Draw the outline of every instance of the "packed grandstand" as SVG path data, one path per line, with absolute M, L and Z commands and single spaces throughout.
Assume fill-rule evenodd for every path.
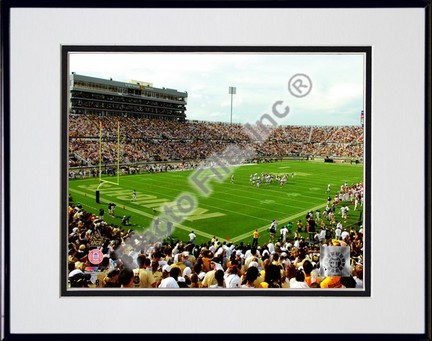
M 118 116 L 105 116 L 74 114 L 69 116 L 69 167 L 88 166 L 97 166 L 99 162 L 100 143 L 99 145 L 100 122 L 103 122 L 104 149 L 103 151 L 104 163 L 115 163 L 117 159 L 117 135 L 121 138 L 121 164 L 128 164 L 161 161 L 180 161 L 203 160 L 213 153 L 220 153 L 231 144 L 246 148 L 252 148 L 257 158 L 294 156 L 299 157 L 315 157 L 319 156 L 359 160 L 363 159 L 363 128 L 359 126 L 285 126 L 269 127 L 270 131 L 265 141 L 258 141 L 246 131 L 241 124 L 233 124 L 210 122 L 187 121 L 183 122 L 168 120 Z M 117 132 L 120 125 L 120 133 Z

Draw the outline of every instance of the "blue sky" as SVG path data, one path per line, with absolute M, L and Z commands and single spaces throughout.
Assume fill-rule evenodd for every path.
M 232 117 L 233 123 L 253 123 L 260 119 L 263 114 L 271 114 L 273 104 L 277 101 L 284 102 L 278 109 L 282 112 L 284 107 L 288 105 L 291 112 L 282 119 L 275 119 L 281 125 L 360 125 L 360 113 L 364 108 L 364 54 L 354 54 L 314 53 L 310 54 L 288 53 L 173 53 L 70 53 L 69 71 L 85 75 L 128 82 L 133 79 L 153 83 L 153 86 L 170 88 L 188 92 L 187 118 L 197 120 L 231 122 L 231 97 L 227 90 L 231 86 L 236 87 L 237 93 L 233 96 Z M 312 89 L 308 95 L 302 98 L 293 97 L 288 90 L 288 81 L 294 75 L 299 73 L 308 75 L 312 82 Z

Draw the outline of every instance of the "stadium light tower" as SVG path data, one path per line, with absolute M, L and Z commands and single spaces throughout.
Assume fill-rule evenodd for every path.
M 229 89 L 229 93 L 231 96 L 231 109 L 230 124 L 232 124 L 232 113 L 233 99 L 233 95 L 236 94 L 236 87 L 231 87 L 230 85 Z

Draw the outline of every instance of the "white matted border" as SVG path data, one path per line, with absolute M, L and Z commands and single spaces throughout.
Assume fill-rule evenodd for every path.
M 423 333 L 425 320 L 424 269 L 424 207 L 422 203 L 425 188 L 424 131 L 424 41 L 425 9 L 103 9 L 13 8 L 10 17 L 10 195 L 10 333 L 268 333 L 268 321 L 258 313 L 264 309 L 272 313 L 272 333 Z M 371 297 L 87 297 L 60 298 L 60 288 L 61 110 L 61 45 L 134 45 L 297 46 L 372 46 L 372 156 L 371 183 L 372 192 L 371 241 Z M 152 321 L 160 323 L 170 328 L 158 329 Z M 115 316 L 123 323 L 112 323 Z M 86 314 L 91 314 L 91 323 L 87 320 Z

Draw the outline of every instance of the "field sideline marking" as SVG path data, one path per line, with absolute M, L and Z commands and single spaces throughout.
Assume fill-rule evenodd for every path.
M 308 209 L 289 217 L 279 220 L 282 224 L 290 220 L 292 220 L 301 216 L 312 210 L 325 207 L 325 204 L 323 204 L 310 209 Z M 249 237 L 252 235 L 252 231 L 235 237 L 229 240 L 232 242 L 236 242 Z M 128 207 L 129 210 L 143 216 L 154 218 L 154 216 L 150 214 L 145 213 L 132 208 Z M 154 182 L 153 186 L 160 188 L 168 188 L 160 184 L 160 179 L 153 178 L 149 181 Z M 199 235 L 211 238 L 213 235 L 197 230 L 197 232 Z M 177 224 L 178 227 L 186 231 L 192 229 L 192 228 L 183 225 Z M 266 231 L 269 227 L 266 225 L 257 229 L 261 232 Z M 261 218 L 242 213 L 243 215 L 248 216 L 252 218 L 263 220 L 265 220 Z M 73 189 L 69 189 L 83 195 L 86 193 Z M 237 186 L 246 188 L 250 186 L 247 185 L 237 184 Z M 233 212 L 234 213 L 239 214 L 239 212 L 234 212 L 227 209 L 223 209 L 223 211 Z M 128 180 L 132 182 L 136 182 L 138 180 L 129 178 Z M 215 208 L 214 206 L 206 204 L 203 205 L 211 208 Z M 279 192 L 278 190 L 270 189 L 269 192 Z M 226 202 L 230 202 L 229 200 L 219 199 L 218 200 Z M 335 172 L 329 172 L 333 177 Z M 243 198 L 242 194 L 236 196 Z M 270 211 L 274 211 L 270 209 L 261 208 Z M 310 182 L 309 181 L 305 181 L 304 185 Z M 218 238 L 221 240 L 225 240 L 224 238 Z M 314 198 L 311 196 L 307 196 L 305 197 Z M 109 202 L 105 200 L 101 201 Z M 217 208 L 220 209 L 220 207 Z
M 256 186 L 249 185 L 237 183 L 233 186 L 239 191 L 236 192 L 245 192 L 249 195 L 251 189 L 255 190 Z M 263 185 L 267 193 L 270 192 L 269 194 L 274 194 L 278 195 L 286 193 L 290 193 L 291 187 L 286 191 L 281 193 L 279 189 L 272 188 L 268 188 L 267 185 Z M 151 185 L 158 188 L 169 189 L 170 187 L 165 186 L 161 185 L 161 183 L 165 185 L 165 181 L 151 179 L 152 184 Z M 302 198 L 308 198 L 316 200 L 323 197 L 321 197 L 304 194 L 301 195 Z M 326 192 L 327 184 L 322 189 L 326 199 L 327 194 Z M 240 197 L 241 199 L 245 197 L 242 195 L 229 194 L 232 196 Z M 130 179 L 129 178 L 130 182 L 141 183 L 140 181 Z M 308 181 L 302 189 L 308 189 Z M 259 198 L 249 198 L 247 195 L 246 198 L 259 201 Z M 310 201 L 304 200 L 296 200 L 300 202 L 306 203 Z M 233 188 L 230 183 L 224 190 L 228 188 Z M 333 183 L 334 186 L 339 186 L 335 183 Z M 310 181 L 311 184 L 316 182 Z M 176 186 L 180 189 L 183 187 Z M 276 185 L 269 185 L 272 186 L 280 186 Z M 316 192 L 315 190 L 311 192 Z M 295 206 L 297 208 L 301 208 L 296 206 Z
M 225 212 L 223 211 L 231 213 L 244 216 L 258 220 L 267 220 L 265 219 L 260 217 L 237 211 L 234 211 L 227 208 L 223 208 L 205 203 L 201 202 L 200 207 L 204 208 L 215 209 L 215 213 Z M 266 208 L 263 208 L 263 209 L 273 213 L 283 214 L 284 212 L 278 210 Z M 214 198 L 212 199 L 232 204 L 236 203 L 235 201 L 231 201 L 220 198 Z M 156 191 L 154 191 L 151 193 L 158 194 L 157 198 L 163 198 L 163 193 Z M 165 189 L 169 189 L 169 187 L 165 186 L 158 185 L 154 185 L 152 186 Z M 113 191 L 113 194 L 108 194 L 108 196 L 112 197 L 116 197 L 115 191 Z M 253 208 L 254 206 L 243 203 L 241 203 L 241 205 L 251 207 Z M 249 198 L 241 196 L 245 201 Z M 300 208 L 293 205 L 290 205 L 297 208 Z
M 304 215 L 310 211 L 314 211 L 321 208 L 325 207 L 327 205 L 319 205 L 307 210 L 298 213 L 292 216 L 279 220 L 279 223 L 283 224 L 284 223 Z M 250 237 L 252 238 L 252 234 L 253 230 L 251 232 L 242 234 L 231 239 L 230 242 L 234 243 L 243 239 Z M 258 231 L 261 232 L 268 230 L 268 229 L 270 225 L 270 221 L 269 224 L 258 228 Z
M 213 205 L 202 203 L 200 203 L 200 207 L 205 208 L 216 209 L 220 211 L 215 211 L 216 213 L 220 213 L 225 211 L 230 213 L 248 217 L 257 220 L 261 220 L 265 221 L 267 220 L 258 216 L 249 215 L 249 214 L 237 211 L 229 210 L 231 209 L 225 208 L 217 207 Z M 116 198 L 116 194 L 114 190 L 112 194 L 108 194 L 108 196 L 112 198 Z M 143 216 L 153 217 L 153 216 L 143 212 L 142 213 Z M 83 195 L 84 192 L 79 192 L 78 190 L 74 189 L 72 190 Z M 267 209 L 267 210 L 275 212 L 274 210 Z M 119 204 L 118 206 L 124 206 L 123 204 Z M 276 213 L 284 213 L 279 211 Z M 131 211 L 135 212 L 135 211 L 131 209 Z M 109 202 L 105 200 L 104 200 L 102 201 Z M 142 206 L 140 207 L 144 207 L 146 206 Z M 188 220 L 187 218 L 184 220 Z M 223 202 L 223 199 L 219 199 L 222 200 Z
M 298 213 L 292 216 L 279 220 L 279 223 L 284 223 L 299 217 L 307 213 L 312 210 L 313 211 L 326 206 L 324 205 L 320 205 L 307 210 Z M 126 210 L 128 210 L 137 214 L 148 217 L 153 219 L 155 216 L 141 211 L 137 209 L 121 204 L 113 202 L 118 206 L 124 206 Z M 248 232 L 230 239 L 230 243 L 234 243 L 241 240 L 246 238 L 252 236 L 252 232 Z M 197 229 L 193 229 L 195 233 L 201 236 L 211 239 L 215 234 L 209 234 Z M 192 230 L 192 228 L 181 224 L 176 223 L 175 226 L 183 230 L 188 231 Z M 70 188 L 70 192 L 71 191 L 84 196 L 87 193 L 74 189 Z M 260 232 L 266 231 L 270 225 L 266 225 L 258 228 L 259 233 Z M 112 201 L 101 199 L 103 202 L 107 203 Z M 217 238 L 223 241 L 228 241 L 224 238 Z M 91 208 L 93 206 L 87 205 Z
M 245 185 L 237 184 L 233 185 L 229 184 L 226 188 L 236 189 L 240 186 L 247 188 L 249 188 L 249 190 L 242 190 L 242 192 L 246 192 L 250 195 L 250 189 L 254 190 L 256 190 L 254 186 Z M 230 196 L 241 198 L 243 201 L 252 200 L 257 201 L 257 205 L 262 199 L 242 195 L 238 195 L 230 193 Z M 265 189 L 265 191 L 272 192 L 269 194 L 275 193 L 279 195 L 287 194 L 291 192 L 286 191 L 281 193 L 280 191 L 271 189 Z M 232 204 L 238 203 L 238 201 L 232 201 L 220 198 L 212 198 L 215 200 L 224 202 Z M 170 189 L 170 187 L 165 186 L 158 184 L 153 183 L 152 186 L 161 189 Z M 277 213 L 284 214 L 284 212 L 278 210 L 278 208 L 274 209 L 270 209 L 266 208 L 265 210 Z M 239 203 L 243 206 L 254 208 L 255 206 L 247 204 L 243 202 L 244 203 Z M 317 196 L 313 196 L 301 195 L 302 197 L 317 199 Z M 202 204 L 211 208 L 215 208 L 220 209 L 219 207 L 216 207 L 209 204 Z M 162 196 L 162 192 L 153 190 L 153 193 L 157 194 Z M 308 202 L 308 201 L 296 199 L 296 201 L 304 203 Z M 301 207 L 290 204 L 291 207 L 300 209 Z M 286 204 L 278 203 L 279 206 L 283 206 Z M 248 215 L 247 216 L 255 218 L 260 218 Z M 131 181 L 133 182 L 140 183 L 139 181 Z M 225 209 L 230 212 L 234 213 L 235 212 Z M 161 182 L 164 184 L 166 182 Z
M 152 219 L 156 217 L 152 215 L 141 211 L 137 209 L 112 201 L 103 199 L 100 199 L 100 201 L 105 203 L 112 202 L 118 206 L 120 207 L 124 207 L 125 209 L 135 213 Z M 193 229 L 196 234 L 200 235 L 209 239 L 211 239 L 214 235 L 195 229 Z M 191 231 L 192 229 L 193 228 L 180 224 L 176 223 L 174 224 L 175 228 L 179 228 L 186 231 Z M 69 188 L 70 191 L 85 196 L 86 193 L 75 189 Z M 87 205 L 91 208 L 93 206 Z M 150 227 L 146 228 L 147 229 Z M 221 239 L 223 238 L 218 238 Z

